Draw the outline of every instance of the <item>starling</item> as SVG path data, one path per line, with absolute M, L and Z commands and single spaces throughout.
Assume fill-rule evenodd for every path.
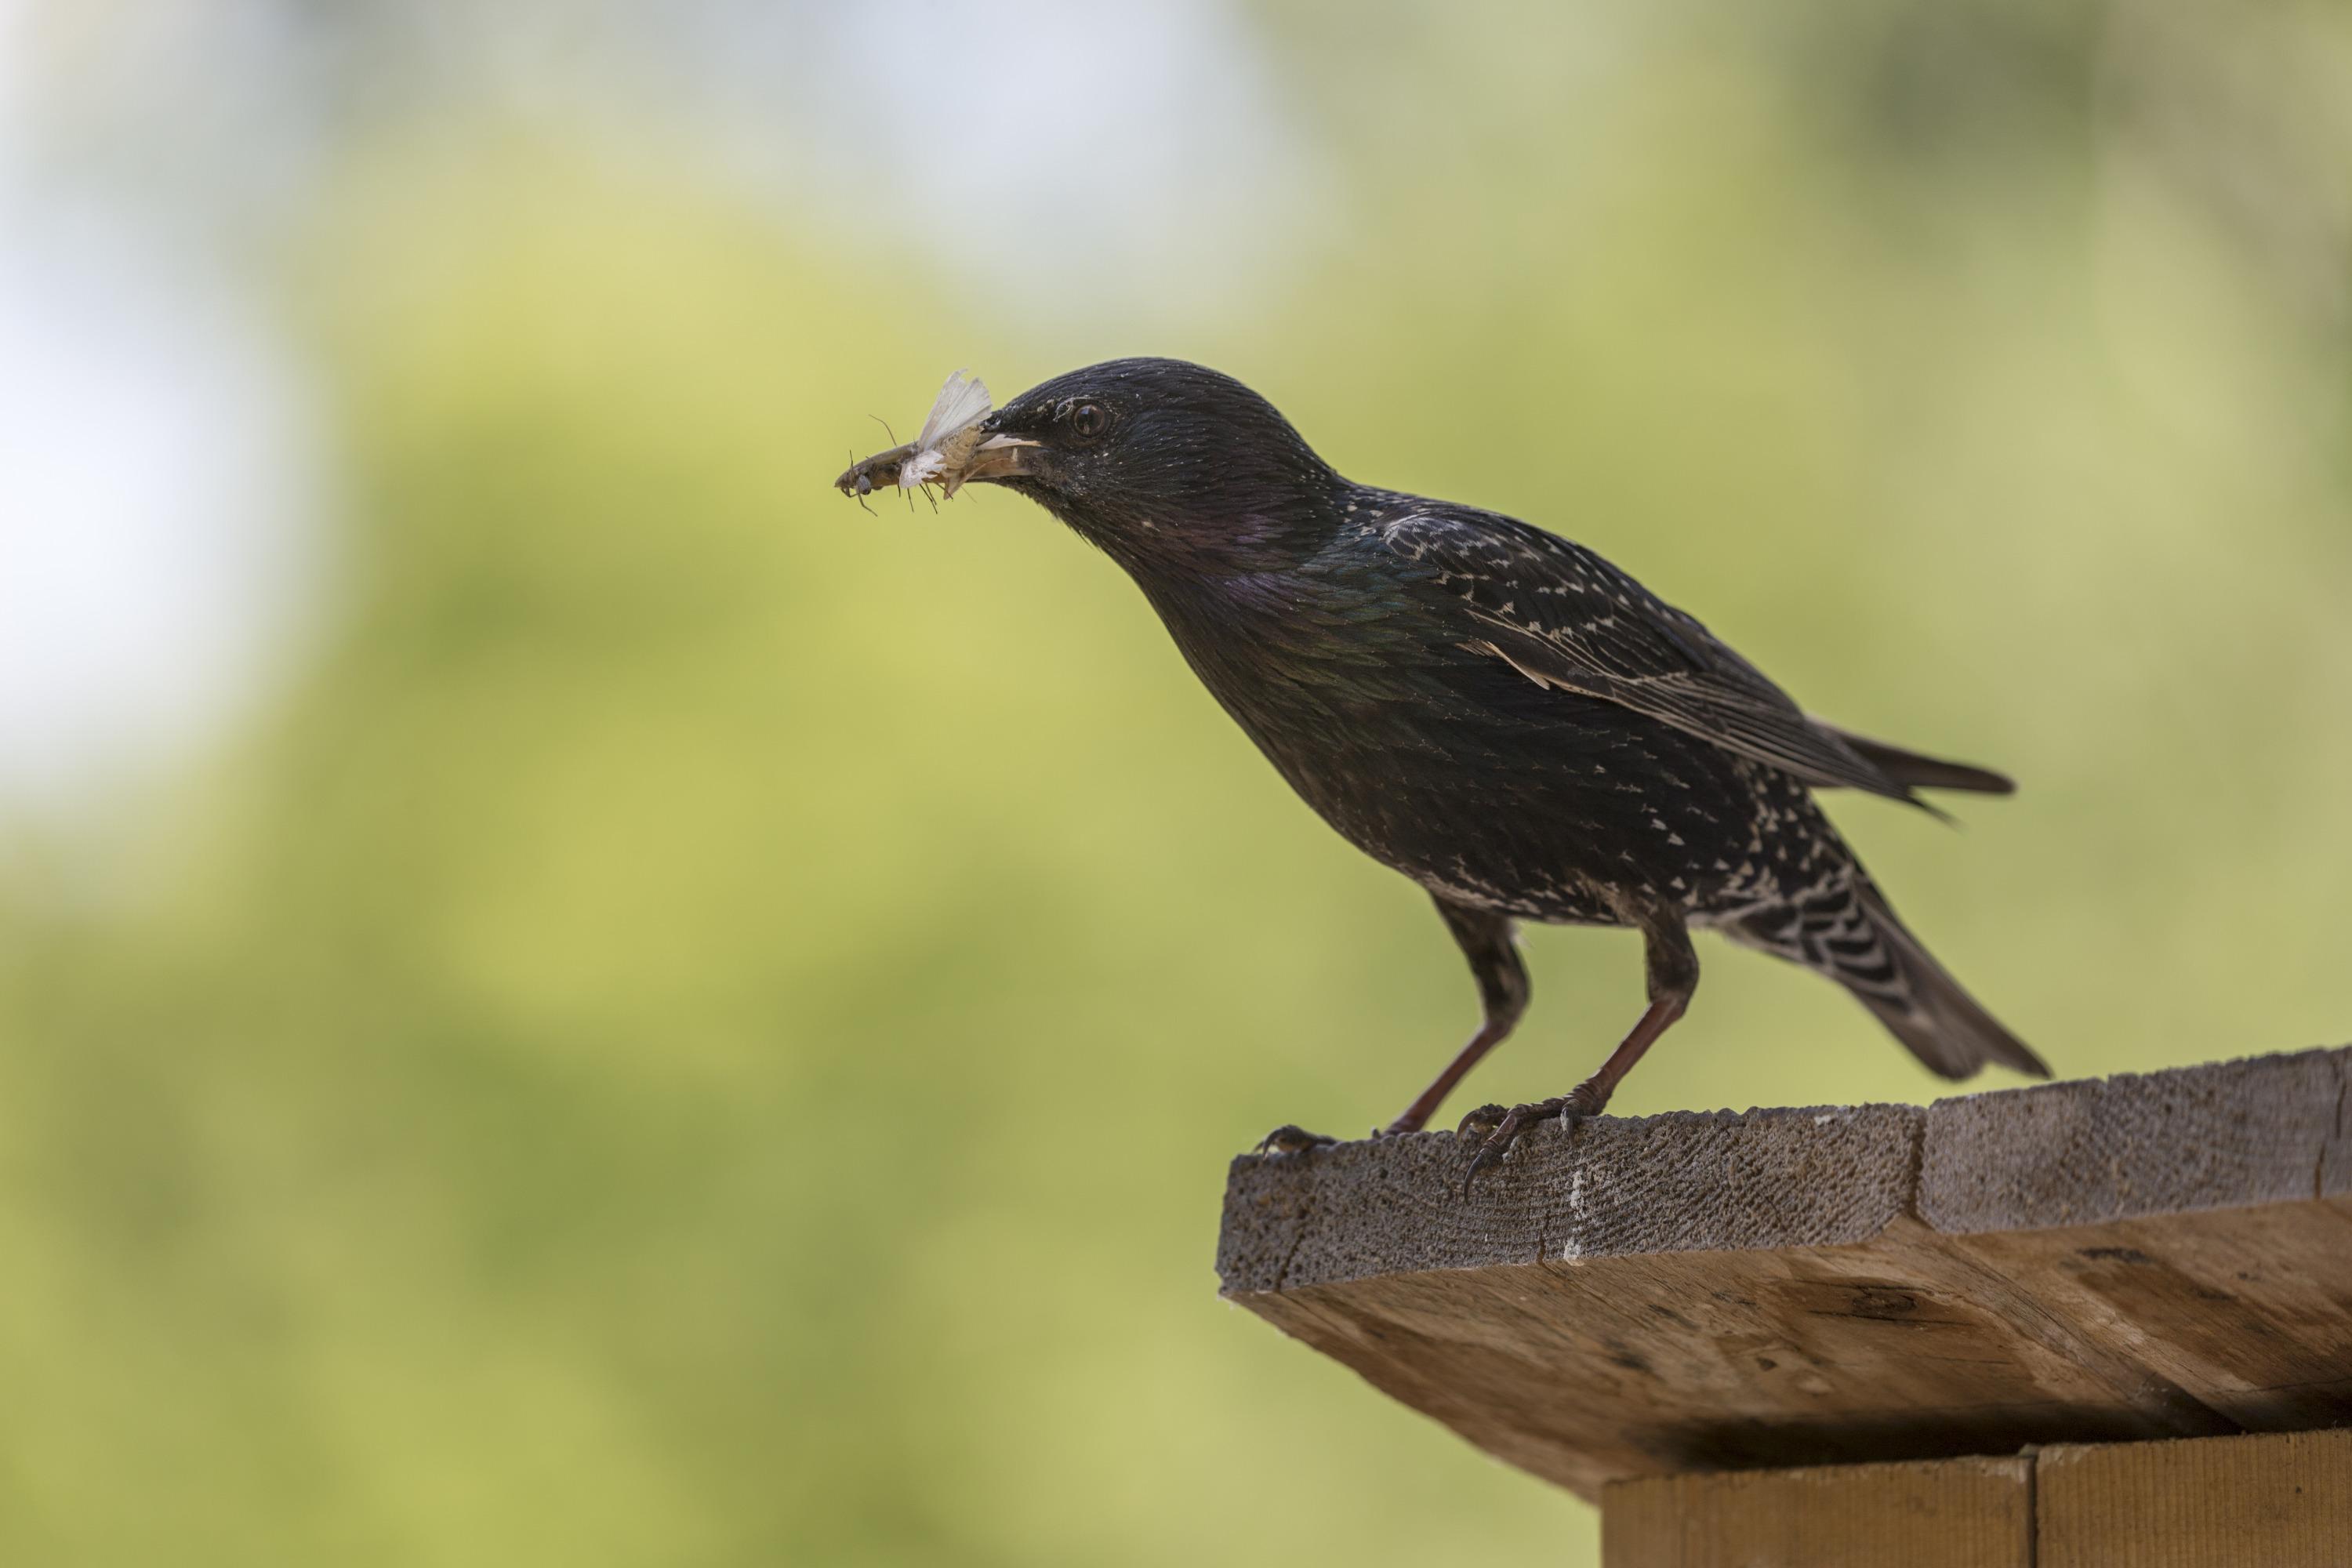
M 1514 1029 L 1531 994 L 1514 936 L 1517 921 L 1633 927 L 1645 940 L 1648 1008 L 1597 1071 L 1565 1097 L 1471 1112 L 1461 1131 L 1480 1138 L 1470 1175 L 1542 1117 L 1569 1122 L 1601 1112 L 1625 1074 L 1688 1007 L 1699 973 L 1689 931 L 1704 927 L 1821 973 L 1846 989 L 1933 1072 L 1958 1079 L 1990 1061 L 2047 1077 L 2043 1063 L 1969 996 L 1908 930 L 1818 805 L 1815 790 L 1845 786 L 1917 805 L 1921 787 L 2009 794 L 2006 777 L 1860 737 L 1813 717 L 1704 626 L 1591 551 L 1507 515 L 1353 483 L 1323 461 L 1272 405 L 1231 377 L 1179 360 L 1136 358 L 1104 363 L 1045 382 L 989 415 L 956 482 L 992 482 L 1030 497 L 1119 563 L 1140 587 L 1195 673 L 1303 799 L 1354 846 L 1423 887 L 1470 964 L 1484 1005 L 1482 1026 L 1384 1131 L 1420 1131 L 1461 1079 Z M 1329 1141 L 1286 1127 L 1265 1146 L 1290 1149 Z

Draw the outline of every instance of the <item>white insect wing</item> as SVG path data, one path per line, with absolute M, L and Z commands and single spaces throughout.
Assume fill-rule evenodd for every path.
M 985 384 L 961 369 L 946 380 L 925 422 L 916 444 L 919 447 L 930 447 L 958 430 L 984 417 L 991 409 L 991 397 Z
M 941 477 L 949 459 L 939 448 L 987 416 L 992 405 L 985 384 L 961 369 L 947 378 L 914 444 L 917 451 L 901 465 L 898 483 L 902 489 L 916 488 Z

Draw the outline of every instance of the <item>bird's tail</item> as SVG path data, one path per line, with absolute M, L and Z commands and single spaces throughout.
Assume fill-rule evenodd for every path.
M 1856 899 L 1878 939 L 1892 972 L 1893 984 L 1864 985 L 1841 976 L 1851 992 L 1929 1069 L 1949 1079 L 1966 1079 L 1990 1061 L 2037 1078 L 2049 1078 L 2050 1070 L 2041 1058 L 1977 1002 L 1900 921 L 1874 886 L 1861 879 Z
M 1897 918 L 1866 874 L 1851 865 L 1844 873 L 1800 900 L 1763 908 L 1724 928 L 1734 940 L 1769 951 L 1834 979 L 1854 995 L 1929 1069 L 1947 1079 L 1965 1079 L 1990 1061 L 2038 1078 L 2051 1076 L 2042 1060 L 1969 995 Z

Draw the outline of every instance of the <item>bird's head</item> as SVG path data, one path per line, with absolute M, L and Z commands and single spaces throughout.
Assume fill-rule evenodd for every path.
M 1134 571 L 1226 573 L 1279 568 L 1313 552 L 1339 525 L 1345 483 L 1268 402 L 1230 376 L 1181 360 L 1137 358 L 1106 362 L 1049 380 L 1010 400 L 988 417 L 963 481 L 997 483 L 1029 496 Z

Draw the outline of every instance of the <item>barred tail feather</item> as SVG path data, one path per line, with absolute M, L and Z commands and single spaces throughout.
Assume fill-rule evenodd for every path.
M 2050 1070 L 2041 1058 L 1980 1005 L 1897 919 L 1874 888 L 1864 884 L 1858 898 L 1893 964 L 1897 984 L 1848 987 L 1927 1068 L 1948 1079 L 1965 1079 L 1990 1061 L 2034 1077 L 2050 1078 Z

